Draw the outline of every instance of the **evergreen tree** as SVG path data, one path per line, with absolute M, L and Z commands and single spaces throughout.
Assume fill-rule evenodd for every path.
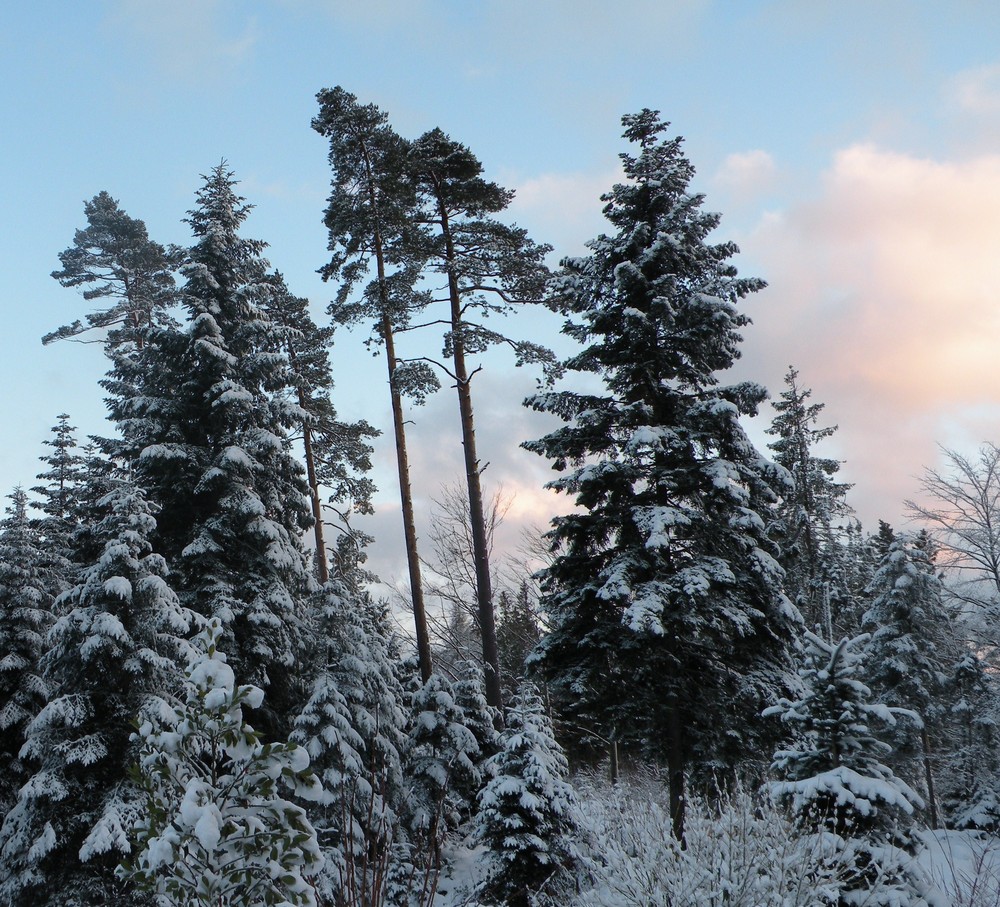
M 106 308 L 85 315 L 85 322 L 78 320 L 43 337 L 43 343 L 74 337 L 93 329 L 107 329 L 106 344 L 109 354 L 115 355 L 123 343 L 142 345 L 142 331 L 150 326 L 174 323 L 169 312 L 176 303 L 174 271 L 181 257 L 180 249 L 172 246 L 167 248 L 150 240 L 144 223 L 127 215 L 105 190 L 84 205 L 88 226 L 75 232 L 73 245 L 58 255 L 63 267 L 51 276 L 68 288 L 84 287 L 84 300 L 108 300 Z
M 414 838 L 422 843 L 429 858 L 438 862 L 442 845 L 448 831 L 456 829 L 469 814 L 471 805 L 466 798 L 479 792 L 481 774 L 478 767 L 479 745 L 475 735 L 466 725 L 465 715 L 448 680 L 439 674 L 434 674 L 416 693 L 411 704 L 411 720 L 405 752 L 404 771 L 410 786 L 408 798 L 409 822 Z
M 667 761 L 675 833 L 682 837 L 685 775 L 697 761 L 710 772 L 724 771 L 764 746 L 760 706 L 794 682 L 789 654 L 798 615 L 781 592 L 781 570 L 773 556 L 762 513 L 774 503 L 785 472 L 761 457 L 739 423 L 740 416 L 753 414 L 767 393 L 755 383 L 720 386 L 717 375 L 738 357 L 739 329 L 749 322 L 735 304 L 764 283 L 735 275 L 734 244 L 706 242 L 720 217 L 701 211 L 703 197 L 688 190 L 694 169 L 681 153 L 681 139 L 660 139 L 665 126 L 651 110 L 624 117 L 625 137 L 639 147 L 638 155 L 622 154 L 626 179 L 603 197 L 614 234 L 591 241 L 589 257 L 567 260 L 554 282 L 555 301 L 571 315 L 564 331 L 587 346 L 565 364 L 568 371 L 601 377 L 605 392 L 552 391 L 528 399 L 531 408 L 560 416 L 568 424 L 526 447 L 550 458 L 561 475 L 548 486 L 576 497 L 577 511 L 556 518 L 548 535 L 555 558 L 541 573 L 542 603 L 550 629 L 534 657 L 577 725 L 589 726 L 605 739 L 631 739 Z
M 325 862 L 316 879 L 317 890 L 325 902 L 355 905 L 378 903 L 387 882 L 393 844 L 397 841 L 404 794 L 402 755 L 405 746 L 403 692 L 393 669 L 399 655 L 393 650 L 385 624 L 368 598 L 354 596 L 347 586 L 332 581 L 318 594 L 314 637 L 320 644 L 309 660 L 318 667 L 307 703 L 296 719 L 291 740 L 307 750 L 324 791 L 312 814 Z
M 487 700 L 496 710 L 502 708 L 501 679 L 496 632 L 487 519 L 475 432 L 472 379 L 481 368 L 470 365 L 470 358 L 497 344 L 507 345 L 514 349 L 517 367 L 527 363 L 552 364 L 553 353 L 536 343 L 512 339 L 484 323 L 489 318 L 513 313 L 519 305 L 542 302 L 548 272 L 543 259 L 552 247 L 535 244 L 523 229 L 503 224 L 491 216 L 508 208 L 514 193 L 482 178 L 482 165 L 469 149 L 435 129 L 418 138 L 410 152 L 407 165 L 420 191 L 421 217 L 433 230 L 427 267 L 445 281 L 447 292 L 441 301 L 447 306 L 443 352 L 452 364 L 436 363 L 454 383 L 458 397 L 475 573 L 479 627 L 482 641 Z
M 939 826 L 932 768 L 932 740 L 940 735 L 947 666 L 954 663 L 958 648 L 949 617 L 942 600 L 942 585 L 934 569 L 931 541 L 925 531 L 915 536 L 896 536 L 870 586 L 872 602 L 863 619 L 863 627 L 871 636 L 868 648 L 868 682 L 880 702 L 913 710 L 920 716 L 919 729 L 899 725 L 887 739 L 893 747 L 893 760 L 896 765 L 915 767 L 914 762 L 921 759 L 931 826 Z
M 53 450 L 39 459 L 48 467 L 35 477 L 42 483 L 30 490 L 41 498 L 34 506 L 41 510 L 44 515 L 39 521 L 39 528 L 50 542 L 69 549 L 69 540 L 81 517 L 81 496 L 86 477 L 84 459 L 80 454 L 75 452 L 77 445 L 74 426 L 69 424 L 69 415 L 64 413 L 57 416 L 58 422 L 52 429 L 52 438 L 42 442 Z
M 52 609 L 55 595 L 59 590 L 58 574 L 53 575 L 49 559 L 41 550 L 41 540 L 27 517 L 27 498 L 22 489 L 18 488 L 10 496 L 11 504 L 7 509 L 7 517 L 0 525 L 0 817 L 6 815 L 16 801 L 18 791 L 30 774 L 19 754 L 26 738 L 26 728 L 45 705 L 47 692 L 40 666 L 45 636 L 53 619 Z
M 336 548 L 338 565 L 342 575 L 358 565 L 358 534 L 350 529 L 349 512 L 372 513 L 373 482 L 365 475 L 371 467 L 371 447 L 367 441 L 379 433 L 366 422 L 346 423 L 340 420 L 330 398 L 333 382 L 329 353 L 334 329 L 316 326 L 308 310 L 308 300 L 291 295 L 280 275 L 274 275 L 275 291 L 264 299 L 268 316 L 283 329 L 281 350 L 287 357 L 294 390 L 294 399 L 302 411 L 300 426 L 312 507 L 317 576 L 321 585 L 330 579 L 321 486 L 329 489 L 342 519 L 340 539 Z
M 126 835 L 142 811 L 138 790 L 127 775 L 136 752 L 129 740 L 135 716 L 166 707 L 163 699 L 180 687 L 182 658 L 186 652 L 190 619 L 165 581 L 166 566 L 162 557 L 151 552 L 149 540 L 156 527 L 147 502 L 133 486 L 121 482 L 105 502 L 110 511 L 98 530 L 105 543 L 100 557 L 83 574 L 79 583 L 56 601 L 59 616 L 47 636 L 47 650 L 41 661 L 49 701 L 28 726 L 22 755 L 34 771 L 0 829 L 0 896 L 6 903 L 42 905 L 126 904 L 135 902 L 114 878 L 114 867 L 131 849 Z
M 499 753 L 490 760 L 488 771 L 490 779 L 480 795 L 477 837 L 490 851 L 490 864 L 486 879 L 478 892 L 485 902 L 522 907 L 532 904 L 531 895 L 551 886 L 558 873 L 572 867 L 578 860 L 574 838 L 578 835 L 575 794 L 566 780 L 568 769 L 567 761 L 557 743 L 540 698 L 531 685 L 523 685 L 508 710 Z
M 986 670 L 981 658 L 971 652 L 964 652 L 948 677 L 948 692 L 949 707 L 943 736 L 951 742 L 948 758 L 942 760 L 942 805 L 952 827 L 997 832 L 1000 828 L 1000 693 L 994 676 Z
M 129 463 L 159 509 L 157 545 L 170 562 L 183 603 L 202 615 L 220 617 L 224 628 L 224 645 L 239 683 L 250 682 L 265 689 L 264 714 L 254 718 L 261 733 L 287 738 L 290 717 L 302 702 L 296 673 L 303 653 L 303 607 L 313 585 L 300 535 L 311 526 L 309 491 L 302 469 L 290 453 L 289 432 L 301 423 L 301 411 L 293 397 L 294 385 L 281 350 L 285 329 L 267 317 L 266 306 L 276 288 L 262 254 L 265 243 L 238 235 L 250 207 L 236 194 L 233 173 L 222 163 L 207 176 L 188 219 L 196 240 L 183 269 L 187 279 L 181 297 L 190 317 L 186 330 L 156 329 L 148 331 L 144 349 L 118 359 L 105 387 L 112 393 L 108 404 L 124 440 L 104 442 L 117 459 Z
M 776 414 L 767 433 L 777 437 L 768 446 L 774 453 L 775 462 L 789 471 L 795 484 L 783 497 L 777 509 L 786 591 L 800 609 L 809 625 L 824 626 L 828 623 L 837 623 L 837 615 L 830 614 L 829 561 L 837 543 L 834 521 L 851 513 L 844 499 L 850 485 L 834 481 L 841 464 L 835 459 L 815 456 L 815 446 L 835 434 L 836 426 L 815 428 L 825 404 L 808 403 L 812 391 L 799 386 L 797 369 L 790 367 L 784 379 L 787 388 L 772 405 Z
M 805 633 L 805 665 L 800 672 L 805 694 L 795 702 L 785 699 L 764 711 L 790 725 L 795 742 L 787 749 L 776 751 L 773 768 L 783 779 L 772 786 L 780 801 L 787 802 L 804 830 L 832 835 L 823 847 L 833 845 L 836 857 L 852 868 L 839 899 L 839 905 L 872 904 L 906 907 L 926 904 L 920 898 L 926 886 L 913 868 L 910 853 L 914 846 L 910 816 L 923 805 L 919 795 L 882 762 L 892 749 L 871 730 L 872 721 L 893 725 L 904 710 L 873 703 L 870 689 L 860 681 L 867 634 L 832 644 L 809 632 Z
M 139 771 L 147 797 L 137 826 L 138 852 L 119 873 L 160 898 L 160 902 L 181 907 L 213 907 L 224 904 L 271 905 L 275 907 L 316 907 L 316 895 L 308 879 L 323 864 L 315 833 L 303 809 L 281 795 L 280 786 L 305 799 L 317 799 L 321 790 L 304 749 L 291 743 L 264 743 L 243 717 L 243 706 L 260 709 L 263 691 L 250 685 L 236 686 L 233 672 L 217 647 L 222 632 L 220 622 L 214 619 L 196 640 L 197 650 L 187 670 L 185 704 L 144 720 L 137 735 L 141 745 Z
M 499 597 L 497 636 L 501 672 L 504 688 L 512 694 L 526 678 L 528 658 L 540 641 L 541 633 L 532 600 L 533 591 L 525 580 L 514 593 L 505 590 Z
M 410 396 L 418 405 L 439 384 L 427 366 L 402 364 L 395 350 L 396 334 L 427 301 L 413 290 L 423 260 L 420 242 L 414 241 L 416 195 L 403 167 L 409 145 L 388 126 L 387 116 L 374 105 L 360 105 L 356 97 L 339 87 L 319 92 L 320 113 L 312 122 L 313 129 L 329 139 L 329 161 L 334 175 L 325 217 L 332 260 L 320 271 L 325 279 L 340 278 L 340 290 L 329 311 L 339 325 L 369 320 L 373 325 L 373 341 L 385 347 L 405 544 L 421 676 L 426 682 L 433 670 L 431 648 L 424 603 L 405 430 L 404 397 Z M 376 273 L 358 302 L 350 300 L 357 283 L 368 275 L 373 265 Z

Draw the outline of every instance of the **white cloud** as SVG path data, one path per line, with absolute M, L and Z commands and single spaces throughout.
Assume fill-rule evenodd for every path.
M 759 149 L 735 153 L 727 156 L 712 178 L 713 183 L 743 198 L 761 193 L 769 189 L 774 183 L 777 172 L 777 167 L 773 158 L 768 152 Z
M 977 114 L 993 114 L 1000 111 L 1000 64 L 992 64 L 962 71 L 951 80 L 950 93 L 954 101 L 960 109 Z
M 585 252 L 584 244 L 606 229 L 606 223 L 601 212 L 605 204 L 599 198 L 623 177 L 619 167 L 598 173 L 550 173 L 522 179 L 501 175 L 500 182 L 515 189 L 515 198 L 509 209 L 510 216 L 521 224 L 529 227 L 533 236 L 543 237 L 564 255 L 579 255 Z
M 218 78 L 246 59 L 257 45 L 259 34 L 255 19 L 251 16 L 227 15 L 228 4 L 223 0 L 115 0 L 106 20 L 110 26 L 127 34 L 129 43 L 140 56 L 152 55 L 169 76 L 192 83 Z

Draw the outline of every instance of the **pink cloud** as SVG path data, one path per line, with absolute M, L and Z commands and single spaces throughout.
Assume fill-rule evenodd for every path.
M 996 399 L 997 349 L 1000 325 L 1000 155 L 988 155 L 962 161 L 936 161 L 857 144 L 837 153 L 814 199 L 764 216 L 743 245 L 771 287 L 748 305 L 756 326 L 748 330 L 743 371 L 765 382 L 777 396 L 787 364 L 796 364 L 818 402 L 826 402 L 830 422 L 839 422 L 838 445 L 856 489 L 854 503 L 868 525 L 878 516 L 898 519 L 902 499 L 915 495 L 915 476 L 937 460 L 936 444 L 977 432 L 1000 437 L 1000 421 L 983 419 Z M 963 429 L 961 413 L 977 413 Z

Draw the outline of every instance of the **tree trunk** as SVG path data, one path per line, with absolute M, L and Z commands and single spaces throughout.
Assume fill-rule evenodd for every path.
M 316 553 L 316 565 L 319 582 L 324 585 L 329 581 L 329 572 L 323 525 L 322 508 L 319 493 L 319 485 L 316 470 L 310 425 L 307 418 L 303 423 L 303 438 L 305 459 L 314 523 L 314 534 Z M 301 408 L 306 411 L 306 399 L 304 389 L 300 387 L 298 391 L 298 401 Z
M 933 830 L 939 828 L 939 822 L 934 783 L 931 765 L 931 750 L 929 738 L 926 728 L 922 728 L 921 732 L 923 763 L 928 796 L 928 807 L 930 826 Z
M 430 642 L 423 597 L 409 468 L 402 404 L 402 400 L 394 379 L 396 364 L 392 326 L 388 314 L 383 314 L 382 325 L 387 359 L 395 441 L 397 466 L 406 551 L 420 672 L 422 681 L 426 683 L 433 672 Z
M 366 145 L 362 143 L 366 172 L 368 197 L 373 210 L 375 227 L 373 240 L 377 271 L 382 331 L 386 352 L 392 411 L 405 543 L 419 665 L 422 680 L 425 684 L 433 672 L 433 667 L 423 594 L 417 543 L 401 395 L 394 379 L 397 362 L 394 346 L 393 324 L 389 314 L 383 239 L 378 214 L 378 201 L 373 178 L 371 159 Z
M 464 349 L 461 297 L 454 269 L 455 253 L 445 205 L 439 195 L 438 201 L 442 232 L 445 242 L 451 317 L 452 341 L 456 386 L 458 394 L 469 504 L 469 511 L 477 591 L 478 612 L 482 641 L 485 693 L 488 704 L 498 710 L 498 716 L 502 716 L 502 699 L 498 650 L 492 594 L 487 531 L 479 462 L 476 445 L 471 387 Z
M 673 834 L 682 847 L 686 847 L 685 836 L 685 819 L 686 803 L 684 746 L 682 722 L 677 707 L 671 704 L 668 708 L 667 723 L 667 745 L 666 749 L 668 776 L 669 807 Z

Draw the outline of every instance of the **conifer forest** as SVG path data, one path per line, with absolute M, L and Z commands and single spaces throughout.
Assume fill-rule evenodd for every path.
M 781 388 L 731 378 L 762 278 L 737 272 L 724 220 L 692 186 L 696 164 L 657 110 L 625 112 L 607 144 L 620 154 L 620 177 L 592 200 L 605 226 L 575 258 L 519 227 L 508 210 L 515 193 L 494 181 L 473 150 L 439 127 L 414 137 L 397 133 L 387 112 L 337 86 L 318 92 L 312 127 L 328 152 L 329 194 L 315 226 L 326 231 L 328 299 L 306 299 L 266 258 L 267 237 L 250 236 L 237 161 L 213 164 L 193 185 L 179 245 L 151 237 L 142 211 L 124 211 L 111 185 L 85 203 L 76 233 L 52 251 L 53 279 L 78 299 L 78 317 L 41 338 L 49 348 L 81 339 L 102 346 L 107 372 L 92 393 L 107 404 L 108 431 L 81 438 L 69 413 L 53 413 L 51 435 L 38 439 L 41 469 L 9 492 L 0 531 L 0 907 L 473 907 L 1000 907 L 1000 446 L 945 452 L 944 465 L 925 471 L 906 528 L 859 523 L 829 441 L 836 431 L 811 393 L 808 361 L 789 365 Z M 493 452 L 476 435 L 478 376 L 487 355 L 493 369 L 523 368 L 538 380 L 534 393 L 504 403 L 539 415 L 537 436 L 506 438 L 544 463 L 558 511 L 513 560 L 495 543 L 505 504 L 482 479 Z M 389 595 L 367 560 L 375 446 L 393 452 L 398 538 L 407 584 Z M 442 488 L 418 488 L 408 432 L 418 408 L 433 394 L 454 401 L 454 432 L 438 441 L 462 452 L 462 474 Z M 340 416 L 351 385 L 330 352 L 336 343 L 362 343 L 383 368 L 386 424 Z M 437 500 L 431 532 L 420 534 L 416 499 Z M 542 310 L 563 328 L 547 338 L 531 315 Z M 762 445 L 746 427 L 753 416 L 768 424 Z

